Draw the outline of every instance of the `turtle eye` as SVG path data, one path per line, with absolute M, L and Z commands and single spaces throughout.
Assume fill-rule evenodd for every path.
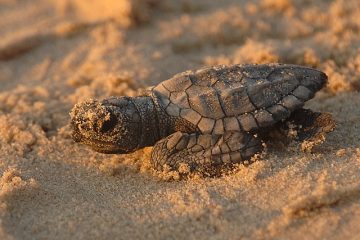
M 102 120 L 104 121 L 98 125 L 100 125 L 100 131 L 103 133 L 107 132 L 111 130 L 116 126 L 117 122 L 117 121 L 116 117 L 112 114 L 110 114 L 110 118 L 106 120 Z

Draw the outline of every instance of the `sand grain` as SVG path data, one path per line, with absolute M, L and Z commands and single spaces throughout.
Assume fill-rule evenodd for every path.
M 273 0 L 179 1 L 131 0 L 111 1 L 90 1 L 7 0 L 0 3 L 0 177 L 0 239 L 239 239 L 338 239 L 359 238 L 360 210 L 359 192 L 360 176 L 360 50 L 360 4 L 358 0 L 313 1 L 295 0 Z M 311 152 L 303 152 L 296 148 L 270 148 L 253 163 L 248 166 L 240 165 L 231 172 L 219 178 L 201 178 L 197 176 L 184 181 L 163 181 L 176 178 L 176 174 L 160 176 L 152 171 L 149 164 L 150 147 L 128 155 L 106 155 L 94 152 L 84 146 L 74 143 L 70 137 L 69 112 L 74 104 L 87 98 L 103 98 L 112 95 L 135 95 L 144 88 L 155 84 L 187 69 L 195 69 L 205 65 L 241 63 L 266 63 L 275 61 L 311 66 L 327 72 L 329 79 L 329 85 L 305 106 L 312 109 L 332 113 L 337 122 L 337 129 L 326 137 L 326 141 Z

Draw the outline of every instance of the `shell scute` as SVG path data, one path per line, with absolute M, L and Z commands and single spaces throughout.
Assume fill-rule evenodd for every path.
M 163 82 L 164 87 L 170 92 L 181 91 L 183 91 L 188 88 L 192 85 L 192 83 L 188 74 L 180 74 L 176 76 L 175 76 L 172 78 Z
M 189 89 L 185 90 L 189 97 L 189 101 L 190 107 L 200 114 L 201 116 L 216 119 L 223 118 L 225 115 L 222 109 L 217 93 L 213 88 L 209 87 L 201 87 L 196 85 L 192 85 Z
M 177 75 L 153 88 L 154 95 L 160 99 L 160 103 L 169 115 L 183 118 L 195 125 L 203 132 L 221 134 L 227 131 L 253 131 L 261 127 L 270 126 L 280 120 L 288 117 L 292 111 L 303 106 L 304 102 L 310 99 L 326 82 L 326 75 L 314 69 L 299 66 L 282 64 L 268 64 L 260 65 L 249 64 L 245 65 L 221 66 L 208 67 L 193 71 L 188 71 Z M 239 121 L 233 121 L 229 122 L 233 118 Z

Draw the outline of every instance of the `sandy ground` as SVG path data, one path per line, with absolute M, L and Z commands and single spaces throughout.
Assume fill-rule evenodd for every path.
M 360 239 L 360 93 L 360 2 L 356 0 L 313 1 L 301 0 L 218 1 L 150 0 L 63 1 L 47 0 L 0 0 L 0 239 L 255 239 Z M 68 112 L 76 102 L 89 98 L 102 98 L 112 95 L 135 95 L 137 89 L 155 84 L 187 69 L 195 69 L 205 65 L 243 63 L 282 62 L 312 66 L 325 71 L 329 77 L 329 85 L 307 104 L 310 109 L 332 113 L 338 124 L 336 130 L 328 135 L 325 143 L 315 148 L 312 153 L 305 153 L 295 148 L 269 149 L 263 157 L 249 166 L 240 165 L 233 172 L 218 178 L 194 178 L 178 181 L 166 181 L 149 168 L 150 148 L 127 155 L 106 155 L 94 152 L 82 145 L 74 143 L 70 137 Z

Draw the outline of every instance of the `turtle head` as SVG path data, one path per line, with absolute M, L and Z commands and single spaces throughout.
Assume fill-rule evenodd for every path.
M 101 101 L 93 100 L 89 100 L 75 105 L 70 114 L 71 118 L 72 134 L 74 141 L 83 143 L 91 147 L 96 151 L 104 153 L 128 153 L 137 150 L 141 136 L 141 116 L 130 97 L 114 97 Z

